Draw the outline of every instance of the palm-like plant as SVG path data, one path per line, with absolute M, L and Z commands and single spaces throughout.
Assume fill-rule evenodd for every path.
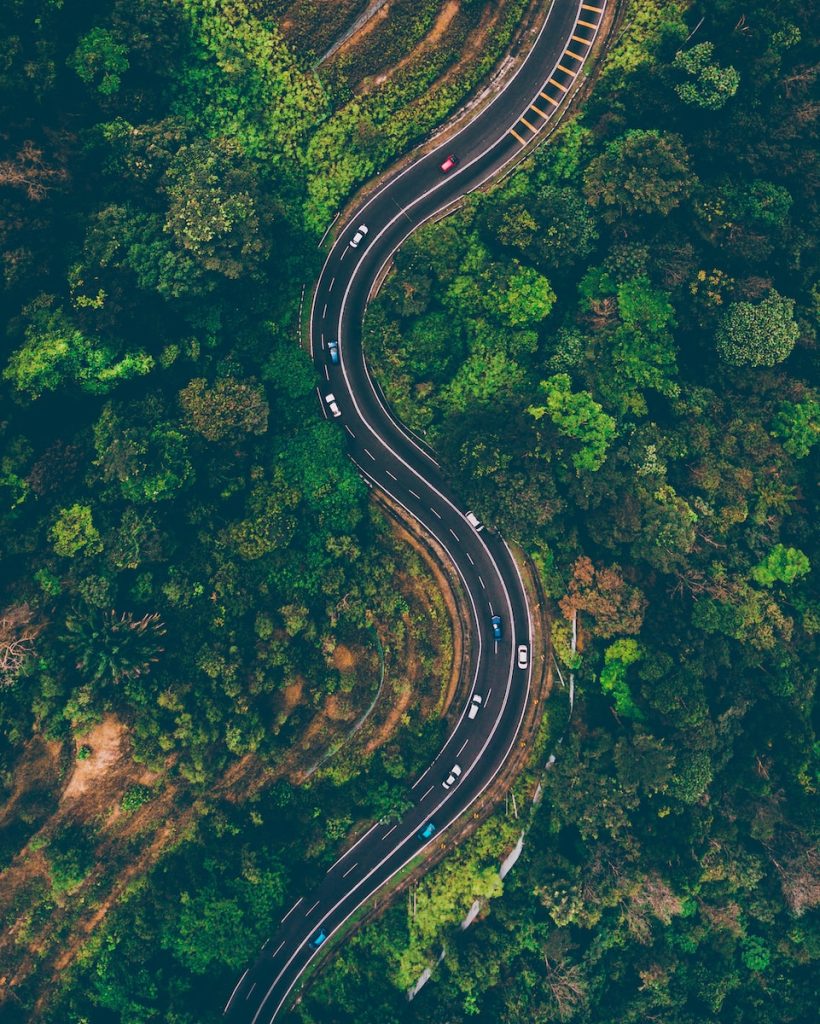
M 158 613 L 147 614 L 136 620 L 130 611 L 119 615 L 115 611 L 103 612 L 89 609 L 69 614 L 66 619 L 67 634 L 64 638 L 75 659 L 75 667 L 86 675 L 88 682 L 116 684 L 146 674 L 157 661 L 164 649 L 159 642 L 167 631 Z

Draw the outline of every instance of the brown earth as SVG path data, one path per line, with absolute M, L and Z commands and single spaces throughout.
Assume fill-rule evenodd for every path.
M 433 25 L 425 37 L 407 54 L 387 71 L 368 79 L 361 83 L 357 90 L 363 92 L 367 91 L 371 88 L 382 84 L 389 78 L 394 75 L 411 62 L 417 59 L 427 51 L 434 48 L 444 35 L 460 9 L 461 4 L 460 0 L 447 0 L 437 16 Z

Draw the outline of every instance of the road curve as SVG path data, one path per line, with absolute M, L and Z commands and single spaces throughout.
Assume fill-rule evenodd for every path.
M 394 417 L 368 370 L 361 344 L 361 325 L 370 292 L 393 253 L 416 228 L 501 171 L 558 112 L 595 41 L 607 1 L 551 0 L 543 25 L 524 62 L 491 103 L 453 137 L 400 172 L 394 173 L 357 209 L 332 246 L 315 289 L 310 318 L 311 352 L 322 382 L 317 394 L 323 415 L 337 421 L 346 434 L 350 454 L 368 485 L 385 493 L 428 531 L 446 552 L 460 578 L 471 610 L 475 638 L 470 695 L 481 694 L 484 703 L 475 719 L 468 719 L 466 705 L 440 753 L 413 785 L 414 805 L 398 822 L 377 823 L 336 861 L 317 890 L 298 898 L 231 993 L 224 1010 L 226 1019 L 244 1024 L 269 1024 L 279 1015 L 299 977 L 318 952 L 310 942 L 321 930 L 329 940 L 363 903 L 474 804 L 499 773 L 516 741 L 529 696 L 532 656 L 527 669 L 517 668 L 516 645 L 529 644 L 532 632 L 529 608 L 519 571 L 502 537 L 488 529 L 478 532 L 465 520 L 465 507 L 451 491 L 431 450 Z M 445 176 L 438 168 L 450 152 L 460 157 L 458 167 Z M 441 785 L 456 762 L 463 773 L 452 789 Z M 489 618 L 502 616 L 503 638 L 494 640 Z M 432 819 L 437 829 L 431 840 L 420 840 L 419 831 Z M 360 223 L 369 228 L 358 248 L 349 244 Z M 327 345 L 338 341 L 339 364 L 332 363 Z M 334 395 L 340 416 L 333 416 L 326 394 Z

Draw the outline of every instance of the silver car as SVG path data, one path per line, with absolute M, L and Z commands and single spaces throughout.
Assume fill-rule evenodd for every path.
M 482 705 L 483 701 L 482 695 L 474 694 L 470 703 L 468 714 L 468 718 L 471 720 L 475 719 Z
M 336 418 L 341 416 L 341 412 L 335 398 L 334 394 L 328 393 L 325 397 L 325 401 L 333 417 Z
M 447 778 L 442 782 L 443 788 L 448 789 L 454 785 L 462 773 L 461 767 L 457 764 L 455 764 Z

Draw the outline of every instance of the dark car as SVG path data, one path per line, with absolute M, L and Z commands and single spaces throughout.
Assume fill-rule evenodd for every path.
M 459 158 L 454 154 L 449 154 L 440 167 L 441 172 L 448 173 L 459 164 Z
M 335 365 L 339 365 L 339 346 L 338 341 L 334 340 L 328 341 L 328 350 L 331 363 Z
M 430 820 L 418 834 L 418 838 L 422 840 L 428 840 L 436 831 L 436 825 Z
M 495 615 L 491 617 L 492 632 L 494 639 L 499 640 L 502 638 L 502 621 L 501 616 Z
M 309 941 L 309 946 L 313 949 L 317 949 L 326 941 L 327 937 L 324 929 L 320 929 Z

